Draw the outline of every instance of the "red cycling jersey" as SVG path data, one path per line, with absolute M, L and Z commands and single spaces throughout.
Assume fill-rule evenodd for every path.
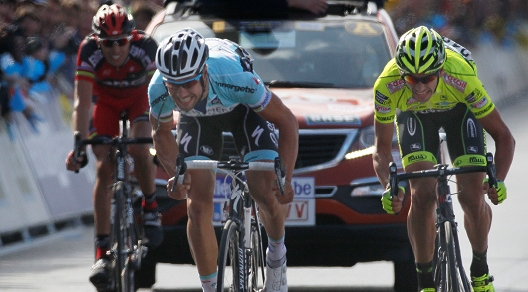
M 157 48 L 157 44 L 151 37 L 133 30 L 128 58 L 122 66 L 116 67 L 108 63 L 104 57 L 93 34 L 86 37 L 81 44 L 78 52 L 75 79 L 93 82 L 93 100 L 95 104 L 92 115 L 92 134 L 114 136 L 119 135 L 119 121 L 121 112 L 127 111 L 129 120 L 133 122 L 140 120 L 148 120 L 149 106 L 147 92 L 148 85 L 152 76 L 156 69 L 155 64 L 155 55 Z

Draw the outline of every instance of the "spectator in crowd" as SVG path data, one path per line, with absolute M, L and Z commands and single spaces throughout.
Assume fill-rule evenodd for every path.
M 139 30 L 144 30 L 153 17 L 161 7 L 154 5 L 147 1 L 141 0 L 135 0 L 131 2 L 130 6 L 132 14 L 136 22 L 136 28 Z
M 50 94 L 54 92 L 52 85 L 57 83 L 54 78 L 58 70 L 62 65 L 66 59 L 66 55 L 62 52 L 53 49 L 50 51 L 48 43 L 46 39 L 39 37 L 30 37 L 26 39 L 26 44 L 25 51 L 23 76 L 31 83 L 28 93 L 31 98 L 45 102 L 44 98 L 51 98 Z
M 17 0 L 0 0 L 0 25 L 4 24 L 8 24 L 12 23 L 13 19 L 14 14 L 15 16 L 16 6 Z
M 34 132 L 39 133 L 35 123 L 41 119 L 35 114 L 33 109 L 29 104 L 27 93 L 30 87 L 30 82 L 24 76 L 24 61 L 25 39 L 15 27 L 6 27 L 4 33 L 3 42 L 7 43 L 7 49 L 0 57 L 0 69 L 2 77 L 2 94 L 1 98 L 2 109 L 1 111 L 3 120 L 6 124 L 9 135 L 12 140 L 15 138 L 14 130 L 12 127 L 12 112 L 21 112 L 26 118 Z

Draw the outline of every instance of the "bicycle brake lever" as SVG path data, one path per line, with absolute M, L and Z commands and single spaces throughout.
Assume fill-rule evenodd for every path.
M 389 167 L 390 174 L 389 175 L 390 193 L 391 199 L 398 195 L 397 175 L 397 167 L 395 163 L 394 162 L 390 162 Z
M 80 153 L 81 135 L 79 131 L 75 131 L 74 134 L 74 152 L 73 159 L 75 163 L 80 155 Z M 79 173 L 79 170 L 75 170 L 75 173 Z
M 489 152 L 486 155 L 486 163 L 487 161 L 486 168 L 486 172 L 488 176 L 488 185 L 496 189 L 498 187 L 497 182 L 497 180 L 495 176 L 495 166 L 493 162 L 493 154 Z
M 177 183 L 178 183 L 182 184 L 185 171 L 186 171 L 186 165 L 184 161 L 184 158 L 182 154 L 178 154 L 176 160 L 175 177 L 174 182 L 171 188 L 171 192 L 173 192 Z
M 274 162 L 275 172 L 277 176 L 277 183 L 279 187 L 280 193 L 281 191 L 282 196 L 284 196 L 284 192 L 285 174 L 285 168 L 281 161 L 282 160 L 278 157 L 276 157 Z

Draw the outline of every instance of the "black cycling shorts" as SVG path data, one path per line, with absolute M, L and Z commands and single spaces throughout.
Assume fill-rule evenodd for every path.
M 397 129 L 403 165 L 405 167 L 415 162 L 428 161 L 437 164 L 439 152 L 439 131 L 441 128 L 445 131 L 449 155 L 454 166 L 485 166 L 486 162 L 485 155 L 486 151 L 485 132 L 481 125 L 469 109 L 466 104 L 460 103 L 453 108 L 445 111 L 418 112 L 404 111 L 397 115 Z
M 233 111 L 220 115 L 200 117 L 191 117 L 180 114 L 178 125 L 178 137 L 179 151 L 188 159 L 206 159 L 219 160 L 221 156 L 223 141 L 222 133 L 227 132 L 232 133 L 237 150 L 240 155 L 245 161 L 266 160 L 272 160 L 278 156 L 278 142 L 274 125 L 266 121 L 257 114 L 250 107 L 240 104 Z

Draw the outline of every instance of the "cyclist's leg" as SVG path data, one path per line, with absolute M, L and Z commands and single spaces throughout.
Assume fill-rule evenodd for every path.
M 431 270 L 434 251 L 435 238 L 436 234 L 434 212 L 436 204 L 435 184 L 436 180 L 432 178 L 424 178 L 410 180 L 411 201 L 412 201 L 407 220 L 409 238 L 412 246 L 418 273 L 418 280 L 420 288 L 434 288 L 433 275 Z M 398 135 L 403 164 L 406 172 L 409 172 L 433 168 L 437 161 L 437 159 L 433 153 L 437 153 L 438 145 L 438 127 L 436 126 L 434 114 L 418 114 L 410 112 L 402 112 L 398 117 Z
M 216 285 L 216 276 L 218 252 L 218 247 L 216 237 L 212 223 L 213 213 L 213 197 L 216 178 L 214 171 L 204 170 L 188 170 L 186 174 L 191 176 L 191 187 L 188 192 L 187 207 L 188 214 L 187 233 L 192 255 L 197 267 L 204 291 L 213 291 L 213 284 Z M 180 121 L 178 124 L 178 137 L 179 151 L 188 159 L 208 159 L 219 160 L 222 147 L 222 129 L 218 127 L 225 124 L 218 121 L 218 117 L 213 118 L 209 117 L 197 118 L 180 115 Z
M 145 245 L 150 248 L 154 248 L 160 245 L 163 240 L 163 232 L 160 218 L 157 207 L 155 179 L 156 173 L 156 166 L 153 162 L 153 158 L 149 150 L 151 145 L 147 144 L 135 144 L 129 145 L 128 150 L 134 160 L 134 169 L 137 180 L 145 199 L 143 202 L 143 222 L 145 235 L 148 240 Z M 131 122 L 130 133 L 130 137 L 151 137 L 151 127 L 148 118 L 148 110 L 144 110 L 146 105 L 141 106 L 141 103 L 137 102 L 129 109 L 128 116 Z
M 134 159 L 135 168 L 134 169 L 138 183 L 144 195 L 148 197 L 155 193 L 156 188 L 155 186 L 156 166 L 153 162 L 153 158 L 149 151 L 151 146 L 150 144 L 133 144 L 128 146 L 128 150 Z M 148 119 L 148 115 L 142 115 L 132 119 L 130 134 L 131 137 L 151 137 L 151 127 Z
M 464 224 L 474 255 L 471 267 L 471 276 L 478 277 L 489 273 L 486 259 L 486 253 L 488 245 L 488 236 L 491 224 L 492 216 L 492 210 L 486 201 L 482 184 L 485 174 L 483 173 L 471 173 L 457 176 L 458 199 L 464 212 Z M 485 139 L 485 133 L 482 127 L 478 121 L 467 107 L 463 105 L 460 105 L 455 108 L 457 115 L 461 117 L 460 119 L 451 119 L 452 123 L 448 123 L 444 126 L 447 135 L 449 151 L 453 161 L 454 166 L 458 167 L 471 166 L 483 166 L 486 164 L 485 155 L 486 150 Z M 453 122 L 459 120 L 459 122 Z
M 96 158 L 96 175 L 93 198 L 94 200 L 94 221 L 96 237 L 96 262 L 93 267 L 90 275 L 90 279 L 95 286 L 99 288 L 109 284 L 111 276 L 109 261 L 106 252 L 110 247 L 110 215 L 112 192 L 111 186 L 114 182 L 112 176 L 114 169 L 114 164 L 110 152 L 110 146 L 98 145 L 92 147 L 92 151 Z M 116 136 L 119 132 L 119 116 L 109 107 L 103 103 L 99 103 L 94 106 L 92 118 L 93 127 L 91 130 L 91 137 L 100 136 Z
M 231 125 L 235 142 L 245 161 L 273 161 L 278 154 L 277 151 L 278 147 L 273 125 L 264 120 L 246 105 L 241 105 L 234 111 L 240 118 L 231 120 L 236 122 Z M 282 240 L 284 236 L 284 223 L 287 210 L 287 206 L 280 204 L 272 193 L 272 187 L 277 178 L 275 173 L 267 171 L 252 171 L 246 173 L 247 182 L 252 196 L 258 204 L 263 224 L 269 237 L 276 241 Z M 253 133 L 261 133 L 258 135 L 253 135 Z M 239 123 L 242 119 L 245 123 Z
M 286 264 L 286 248 L 284 243 L 285 235 L 285 221 L 287 209 L 287 205 L 280 204 L 277 199 L 272 188 L 276 182 L 276 175 L 272 172 L 251 171 L 246 173 L 247 182 L 252 196 L 259 206 L 259 213 L 268 236 L 267 263 L 267 276 L 264 285 L 264 290 L 269 289 L 270 286 L 279 291 L 287 291 Z M 278 155 L 277 150 L 277 140 L 274 130 L 273 125 L 265 121 L 247 106 L 241 106 L 237 109 L 244 118 L 245 123 L 239 123 L 233 126 L 233 134 L 237 145 L 244 145 L 246 150 L 244 157 L 244 161 L 272 161 Z M 258 132 L 262 134 L 258 135 L 251 135 Z

